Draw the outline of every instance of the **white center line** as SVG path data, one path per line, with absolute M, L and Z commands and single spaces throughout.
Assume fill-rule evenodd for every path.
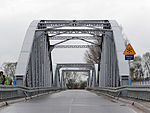
M 72 98 L 69 108 L 69 113 L 71 113 L 72 109 L 71 111 L 73 101 L 75 100 Z

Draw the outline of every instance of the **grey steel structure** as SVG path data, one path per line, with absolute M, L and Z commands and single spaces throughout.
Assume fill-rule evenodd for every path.
M 62 70 L 61 80 L 60 85 L 61 83 L 61 88 L 66 88 L 66 80 L 65 76 L 66 72 L 86 72 L 88 77 L 87 82 L 87 87 L 91 87 L 92 83 L 91 79 L 92 81 L 92 78 L 90 74 L 91 71 L 88 69 L 84 69 L 80 70 L 82 69 L 74 70 L 76 69 L 71 70 L 65 69 L 66 70 Z
M 64 87 L 65 85 L 64 72 L 72 71 L 81 72 L 88 72 L 89 74 L 88 88 L 89 87 L 95 87 L 96 85 L 96 73 L 94 64 L 77 63 L 68 63 L 70 64 L 66 63 L 68 64 L 57 64 L 55 71 L 55 77 L 54 82 L 55 80 L 54 85 L 57 87 Z M 62 68 L 63 70 L 62 71 L 62 75 L 60 75 L 60 72 Z M 78 70 L 72 69 L 74 68 L 78 68 Z M 90 71 L 92 72 L 91 77 L 90 75 Z M 67 68 L 72 68 L 71 69 L 71 70 L 69 69 Z M 64 68 L 66 68 L 68 69 L 64 69 L 63 69 Z
M 58 76 L 53 77 L 51 53 L 54 48 L 72 48 L 98 47 L 101 52 L 101 57 L 99 57 L 97 80 L 99 86 L 110 87 L 114 87 L 121 86 L 129 84 L 129 67 L 128 62 L 124 60 L 123 52 L 125 49 L 125 47 L 120 28 L 117 23 L 113 20 L 38 20 L 32 22 L 29 27 L 27 31 L 19 58 L 15 76 L 16 76 L 16 84 L 19 85 L 29 87 L 51 87 L 54 83 L 56 86 L 56 78 L 55 81 L 52 80 Z M 89 43 L 92 45 L 73 45 L 69 46 L 65 45 L 58 45 L 69 40 L 81 40 Z M 90 41 L 91 39 L 95 40 L 97 39 L 102 40 L 100 46 Z M 53 45 L 50 44 L 50 40 L 57 40 L 65 40 L 60 42 Z M 72 34 L 75 36 L 60 36 L 63 34 Z M 85 34 L 91 36 L 82 36 Z M 69 27 L 67 29 L 63 27 Z M 74 35 L 79 34 L 76 36 Z M 81 36 L 78 35 L 81 34 Z

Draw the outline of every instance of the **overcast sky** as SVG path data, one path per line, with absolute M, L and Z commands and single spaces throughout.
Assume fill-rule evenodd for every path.
M 1 41 L 0 48 L 0 66 L 4 62 L 13 61 L 17 61 L 22 45 L 25 33 L 29 25 L 32 20 L 47 19 L 70 19 L 74 20 L 83 19 L 97 19 L 101 20 L 102 19 L 117 20 L 118 23 L 123 26 L 124 32 L 134 48 L 138 56 L 148 51 L 150 52 L 150 0 L 0 0 L 0 43 Z M 84 59 L 78 56 L 83 56 L 83 50 L 75 50 L 72 54 L 76 59 L 66 59 L 69 61 L 76 60 L 76 62 L 84 61 L 82 60 Z M 68 57 L 58 52 L 61 50 L 56 50 L 58 51 L 53 53 L 56 57 L 56 61 L 60 59 L 60 61 Z

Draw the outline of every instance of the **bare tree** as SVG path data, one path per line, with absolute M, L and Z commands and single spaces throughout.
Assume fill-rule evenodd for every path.
M 132 75 L 133 73 L 134 79 L 139 80 L 137 79 L 142 79 L 144 76 L 142 64 L 142 60 L 141 56 L 136 56 L 134 60 L 132 61 L 131 62 L 131 68 L 129 69 L 132 69 L 132 73 L 131 71 Z
M 68 88 L 78 88 L 76 87 L 80 84 L 78 84 L 81 79 L 81 75 L 80 77 L 77 72 L 66 72 L 65 77 L 64 77 L 66 80 L 66 84 Z
M 78 79 L 81 79 L 79 78 L 80 76 L 76 73 L 78 72 L 66 72 L 65 77 L 65 78 L 68 82 L 71 78 L 74 82 L 77 82 Z
M 16 68 L 17 62 L 6 62 L 8 63 L 3 63 L 2 65 L 2 69 L 4 72 L 4 74 L 9 76 L 14 77 Z
M 87 63 L 93 63 L 94 64 L 99 63 L 100 57 L 101 57 L 101 53 L 100 48 L 89 48 L 89 50 L 86 50 L 85 54 L 83 55 L 85 55 L 84 58 Z M 101 44 L 101 40 L 96 40 L 95 43 L 96 44 L 100 45 Z
M 100 62 L 101 52 L 100 48 L 91 48 L 88 50 L 86 50 L 84 57 L 84 58 L 87 63 L 91 63 L 98 64 Z M 123 37 L 125 45 L 126 47 L 129 42 L 129 39 L 128 41 L 126 34 L 124 32 L 122 25 L 120 25 L 120 27 Z M 102 43 L 102 40 L 96 40 L 95 43 L 99 45 L 103 44 Z
M 150 76 L 150 52 L 146 52 L 143 56 L 143 63 L 144 71 L 147 76 L 148 79 Z

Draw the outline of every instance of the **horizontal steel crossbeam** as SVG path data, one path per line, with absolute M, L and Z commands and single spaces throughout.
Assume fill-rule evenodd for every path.
M 45 33 L 49 35 L 54 34 L 58 35 L 65 34 L 89 34 L 95 36 L 101 36 L 101 35 L 106 33 L 107 32 L 112 32 L 112 30 L 106 29 L 53 29 L 47 28 L 49 29 L 36 29 L 36 32 L 41 31 L 47 32 Z
M 72 68 L 72 67 L 75 68 L 88 67 L 94 67 L 94 64 L 80 63 L 68 63 L 64 64 L 57 64 L 58 67 L 65 68 L 65 67 Z
M 90 72 L 90 70 L 62 70 L 62 72 Z
M 41 29 L 50 28 L 54 28 L 67 27 L 86 27 L 93 28 L 91 27 L 96 28 L 105 28 L 109 29 L 110 27 L 110 25 L 108 24 L 104 24 L 98 23 L 92 24 L 82 23 L 78 24 L 80 23 L 76 24 L 71 23 L 73 24 L 65 23 L 67 24 L 61 23 L 62 24 L 55 23 L 51 24 L 53 23 L 50 23 L 46 24 L 39 24 L 39 27 L 37 28 Z
M 52 27 L 50 28 L 59 27 L 74 26 L 78 27 L 76 26 L 89 27 L 97 27 L 106 28 L 110 28 L 110 22 L 109 24 L 108 20 L 41 20 L 38 25 L 38 28 L 41 29 L 49 28 Z
M 49 39 L 52 40 L 62 40 L 69 39 L 76 40 L 81 39 L 94 40 L 100 40 L 101 39 L 100 35 L 99 37 L 95 36 L 55 36 L 53 37 L 49 36 Z
M 89 34 L 96 35 L 105 34 L 105 32 L 112 32 L 112 30 L 108 30 L 107 28 L 107 30 L 103 29 L 54 29 L 49 28 L 45 29 L 38 29 L 35 31 L 47 31 L 48 34 Z
M 94 45 L 58 45 L 54 46 L 54 48 L 98 48 L 100 46 Z
M 68 23 L 73 22 L 86 23 L 109 23 L 109 21 L 107 20 L 42 20 L 38 23 Z

